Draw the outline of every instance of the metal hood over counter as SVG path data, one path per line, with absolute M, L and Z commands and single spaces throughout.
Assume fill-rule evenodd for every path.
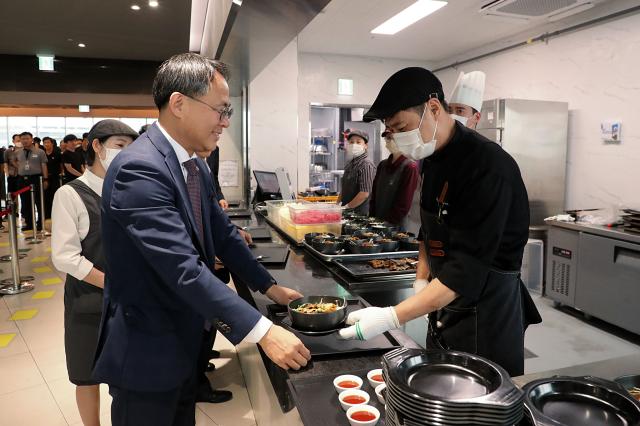
M 230 83 L 231 96 L 240 96 L 243 87 L 255 78 L 299 33 L 331 0 L 233 0 L 221 39 L 214 57 L 226 63 L 231 67 L 232 77 Z

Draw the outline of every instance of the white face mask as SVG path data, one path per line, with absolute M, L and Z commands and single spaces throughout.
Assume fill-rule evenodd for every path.
M 467 117 L 462 116 L 454 114 L 451 114 L 449 115 L 457 121 L 460 122 L 463 126 L 468 127 L 467 123 L 468 123 L 469 118 Z
M 392 134 L 400 152 L 407 157 L 413 160 L 418 160 L 426 158 L 432 155 L 435 151 L 437 141 L 435 138 L 438 123 L 437 121 L 431 141 L 425 143 L 422 138 L 420 131 L 420 129 L 427 107 L 425 107 L 419 125 L 416 129 L 409 131 Z
M 388 138 L 385 140 L 387 149 L 392 155 L 400 152 L 399 151 L 396 141 L 392 139 L 392 138 Z
M 100 160 L 102 164 L 105 171 L 108 170 L 109 167 L 114 158 L 121 152 L 121 149 L 116 149 L 103 147 L 105 152 L 105 157 L 104 159 L 100 158 Z
M 346 150 L 346 154 L 347 158 L 351 159 L 357 157 L 361 155 L 365 152 L 365 148 L 364 145 L 358 144 L 347 144 L 345 148 Z

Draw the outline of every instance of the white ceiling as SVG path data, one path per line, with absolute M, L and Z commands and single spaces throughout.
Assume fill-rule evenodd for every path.
M 479 12 L 481 6 L 490 0 L 449 0 L 449 4 L 432 14 L 394 35 L 374 35 L 369 32 L 377 26 L 414 2 L 416 0 L 332 0 L 327 6 L 299 35 L 298 48 L 300 52 L 323 53 L 417 60 L 438 63 L 474 49 L 507 39 L 511 36 L 542 26 L 541 22 L 528 23 L 500 21 L 482 16 Z M 607 0 L 608 5 L 618 0 Z

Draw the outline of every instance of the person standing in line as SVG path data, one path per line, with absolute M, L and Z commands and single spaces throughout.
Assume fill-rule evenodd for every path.
M 48 178 L 47 157 L 44 151 L 33 146 L 33 135 L 29 132 L 23 132 L 20 136 L 20 141 L 22 145 L 22 149 L 17 151 L 12 158 L 15 166 L 18 170 L 18 190 L 32 185 L 35 193 L 35 210 L 37 214 L 37 230 L 39 231 L 43 229 L 42 215 L 43 211 L 43 207 L 40 202 L 40 177 L 43 177 L 43 190 L 48 189 Z M 26 223 L 22 230 L 33 230 L 33 214 L 30 190 L 20 194 L 21 204 L 21 212 Z
M 45 199 L 45 215 L 47 218 L 51 218 L 53 200 L 55 192 L 57 191 L 60 186 L 60 178 L 62 170 L 62 157 L 59 148 L 55 146 L 55 141 L 49 137 L 44 137 L 43 140 L 44 150 L 47 157 L 47 163 L 49 175 L 49 184 L 44 193 Z
M 341 191 L 339 195 L 337 203 L 347 207 L 362 215 L 369 215 L 369 199 L 373 184 L 376 168 L 367 155 L 369 137 L 366 132 L 358 130 L 353 130 L 349 133 L 345 146 L 347 163 L 345 167 Z
M 77 150 L 78 143 L 78 139 L 73 133 L 65 136 L 63 140 L 65 143 L 65 150 L 62 155 L 62 159 L 64 170 L 64 183 L 68 183 L 82 175 L 85 169 L 83 157 L 82 153 Z
M 88 135 L 92 141 L 87 150 L 87 168 L 81 176 L 60 188 L 54 195 L 52 221 L 52 260 L 55 267 L 66 275 L 64 302 L 65 351 L 69 381 L 76 386 L 76 401 L 84 426 L 100 426 L 100 400 L 99 383 L 91 376 L 102 310 L 105 264 L 102 245 L 101 226 L 101 198 L 104 175 L 115 157 L 137 137 L 137 133 L 127 125 L 117 120 L 108 119 L 100 121 L 93 126 Z

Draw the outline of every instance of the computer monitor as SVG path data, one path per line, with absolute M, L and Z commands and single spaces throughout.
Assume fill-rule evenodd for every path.
M 277 176 L 275 172 L 259 171 L 253 171 L 258 187 L 256 193 L 256 201 L 260 202 L 261 201 L 277 199 L 281 199 L 280 187 L 278 181 Z

